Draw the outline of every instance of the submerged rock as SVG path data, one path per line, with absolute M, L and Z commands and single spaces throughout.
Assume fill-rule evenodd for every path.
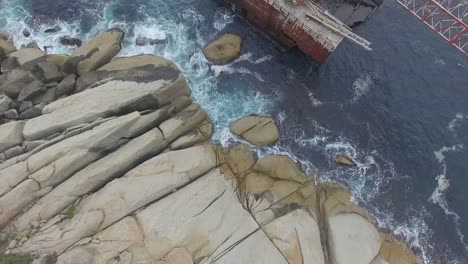
M 335 163 L 338 165 L 353 167 L 358 165 L 355 162 L 355 161 L 348 157 L 343 155 L 340 155 L 335 158 Z
M 26 45 L 26 48 L 32 48 L 36 49 L 41 50 L 41 49 L 38 44 L 34 41 Z
M 60 26 L 57 25 L 51 28 L 47 28 L 49 29 L 44 30 L 44 33 L 49 33 L 47 34 L 54 33 L 58 32 L 62 30 Z
M 238 35 L 232 34 L 226 34 L 211 42 L 208 46 L 203 49 L 203 52 L 206 58 L 211 62 L 215 64 L 224 64 L 228 63 L 238 57 L 241 51 L 242 39 Z
M 24 37 L 28 38 L 28 36 L 29 38 L 31 34 L 29 30 L 30 29 L 24 28 L 26 29 L 23 29 L 22 33 Z
M 165 39 L 157 39 L 149 38 L 141 36 L 140 36 L 136 39 L 135 44 L 138 46 L 156 45 L 161 44 L 166 44 L 167 42 L 167 40 Z
M 61 45 L 70 46 L 81 47 L 82 43 L 82 41 L 80 39 L 71 37 L 72 36 L 63 36 L 59 38 Z
M 240 119 L 234 122 L 230 126 L 230 131 L 234 134 L 240 136 L 246 140 L 250 143 L 259 146 L 266 146 L 270 145 L 274 143 L 278 140 L 279 136 L 279 130 L 272 118 L 268 117 L 253 116 L 249 116 Z

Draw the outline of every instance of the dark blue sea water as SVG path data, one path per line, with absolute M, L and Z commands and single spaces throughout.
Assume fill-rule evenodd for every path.
M 33 40 L 44 46 L 51 46 L 50 52 L 72 52 L 58 43 L 59 36 L 68 35 L 88 39 L 108 27 L 118 26 L 126 31 L 125 45 L 120 55 L 147 53 L 162 55 L 176 61 L 189 80 L 195 97 L 207 110 L 216 126 L 215 140 L 225 144 L 240 140 L 230 135 L 227 126 L 232 120 L 248 114 L 267 114 L 278 118 L 281 128 L 281 141 L 273 147 L 257 150 L 260 154 L 270 152 L 289 154 L 302 164 L 310 175 L 316 175 L 318 180 L 342 182 L 351 188 L 355 200 L 370 211 L 377 220 L 380 227 L 391 231 L 409 244 L 425 263 L 468 263 L 468 59 L 436 35 L 392 0 L 386 1 L 368 21 L 354 31 L 372 42 L 373 52 L 368 52 L 346 41 L 342 43 L 325 64 L 316 71 L 309 71 L 311 62 L 296 50 L 284 51 L 264 37 L 252 27 L 233 16 L 229 10 L 216 5 L 216 0 L 74 0 L 0 0 L 0 30 L 13 34 L 15 45 L 26 44 Z M 212 66 L 207 63 L 200 49 L 221 32 L 236 32 L 244 38 L 244 54 L 233 63 L 225 66 Z M 156 38 L 166 38 L 170 41 L 166 46 L 138 47 L 133 43 L 138 35 Z M 345 153 L 359 162 L 358 168 L 339 168 L 334 165 L 333 157 Z M 62 31 L 51 36 L 42 32 L 53 25 L 60 25 Z M 21 33 L 24 28 L 29 28 L 33 35 L 27 39 Z

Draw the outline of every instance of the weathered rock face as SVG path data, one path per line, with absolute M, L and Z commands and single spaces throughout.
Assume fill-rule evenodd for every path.
M 224 263 L 324 263 L 411 264 L 419 262 L 406 248 L 389 235 L 379 232 L 366 212 L 350 201 L 350 193 L 340 185 L 315 182 L 313 177 L 306 176 L 288 156 L 266 155 L 258 160 L 245 143 L 226 148 L 208 143 L 213 127 L 202 107 L 192 102 L 187 82 L 174 63 L 161 57 L 146 55 L 116 59 L 94 71 L 78 75 L 65 75 L 62 70 L 68 56 L 46 55 L 32 60 L 0 76 L 0 88 L 14 97 L 2 101 L 9 112 L 18 111 L 23 121 L 13 121 L 0 125 L 0 228 L 16 237 L 9 242 L 5 253 L 31 255 L 40 263 L 88 264 L 93 263 L 163 264 Z M 260 144 L 271 142 L 271 119 L 248 119 L 232 126 L 248 139 L 254 138 L 249 131 L 261 133 Z M 18 89 L 15 84 L 25 84 Z
M 7 56 L 11 58 L 16 58 L 17 62 L 18 60 L 19 65 L 22 65 L 28 62 L 43 56 L 45 55 L 45 53 L 39 49 L 33 48 L 25 48 L 14 52 L 13 52 Z
M 11 122 L 1 125 L 0 126 L 0 152 L 2 152 L 10 148 L 21 144 L 23 141 L 22 131 L 24 126 L 24 122 L 17 121 L 19 122 Z
M 3 32 L 0 32 L 0 39 L 7 41 L 8 39 L 9 38 L 7 34 Z
M 259 146 L 266 146 L 270 145 L 274 143 L 278 140 L 279 136 L 279 130 L 275 123 L 274 119 L 267 117 L 253 116 L 249 116 L 240 119 L 230 125 L 230 131 L 234 134 L 240 136 L 250 143 Z
M 121 49 L 121 43 L 125 34 L 121 29 L 114 28 L 100 34 L 90 41 L 81 46 L 73 52 L 71 60 L 67 64 L 67 68 L 70 70 L 69 73 L 77 73 L 79 76 L 95 70 L 109 62 Z
M 225 64 L 233 60 L 238 57 L 241 51 L 242 39 L 238 36 L 234 34 L 225 34 L 208 45 L 203 51 L 207 59 L 211 62 L 215 64 Z
M 6 40 L 5 40 L 2 38 L 0 38 L 0 52 L 1 50 L 3 54 L 7 56 L 12 53 L 16 51 L 16 49 L 14 45 Z

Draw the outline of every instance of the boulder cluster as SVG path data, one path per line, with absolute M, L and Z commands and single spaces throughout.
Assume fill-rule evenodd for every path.
M 4 54 L 0 79 L 0 108 L 3 112 L 0 127 L 0 253 L 0 260 L 13 260 L 17 263 L 61 263 L 73 264 L 106 263 L 137 264 L 247 263 L 411 264 L 420 262 L 408 249 L 389 234 L 379 231 L 369 215 L 350 200 L 351 194 L 342 185 L 316 182 L 314 177 L 306 176 L 288 156 L 268 155 L 258 159 L 246 144 L 227 147 L 211 144 L 212 125 L 207 114 L 200 105 L 192 102 L 191 91 L 185 78 L 174 63 L 164 58 L 152 55 L 114 58 L 121 48 L 124 33 L 116 28 L 102 33 L 75 50 L 72 55 L 50 55 L 35 53 L 26 48 L 18 50 L 8 41 L 0 42 L 0 54 Z M 257 144 L 268 145 L 277 140 L 279 132 L 271 118 L 248 117 L 232 124 L 231 131 Z M 17 116 L 6 114 L 17 111 Z M 29 109 L 38 109 L 33 114 Z

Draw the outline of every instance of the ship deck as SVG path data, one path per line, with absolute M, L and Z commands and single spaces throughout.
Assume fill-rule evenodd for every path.
M 321 24 L 321 23 L 313 19 L 307 17 L 307 13 L 312 10 L 307 6 L 298 5 L 294 5 L 290 4 L 287 0 L 266 0 L 267 4 L 268 3 L 281 12 L 285 14 L 291 20 L 303 28 L 309 33 L 314 36 L 317 40 L 322 40 L 321 42 L 331 50 L 334 50 L 340 43 L 344 37 Z

